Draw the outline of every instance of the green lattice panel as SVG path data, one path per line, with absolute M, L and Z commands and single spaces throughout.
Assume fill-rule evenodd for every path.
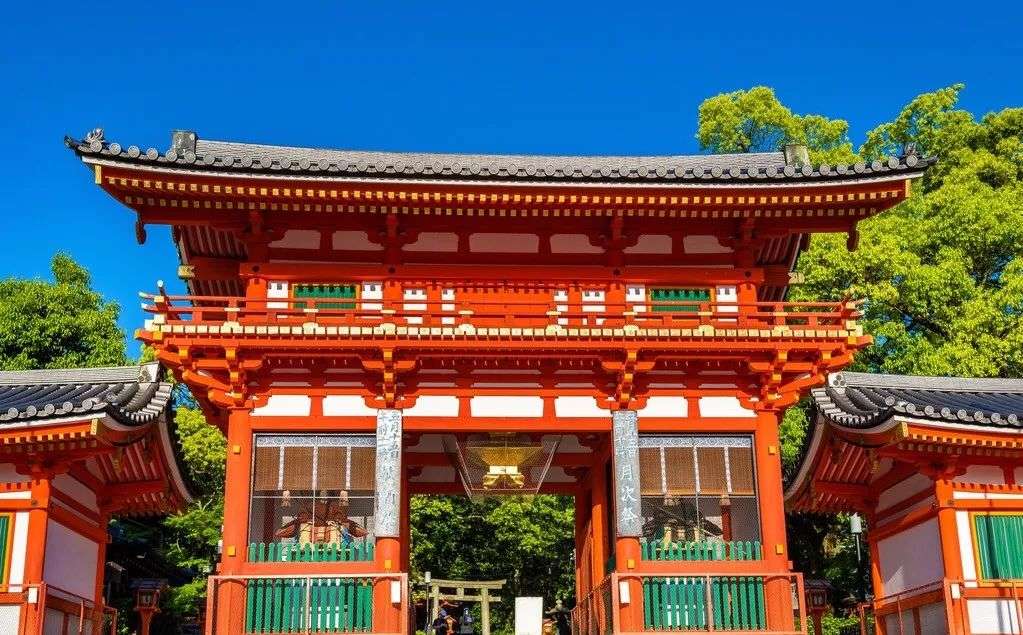
M 650 300 L 653 304 L 652 312 L 674 312 L 693 313 L 699 310 L 698 304 L 710 302 L 711 294 L 709 289 L 691 288 L 651 288 L 650 293 Z M 655 304 L 664 302 L 681 304 Z
M 981 570 L 981 576 L 985 579 L 1016 579 L 1023 578 L 1023 514 L 986 514 L 974 516 Z
M 312 303 L 314 308 L 323 309 L 355 309 L 355 301 L 349 302 L 323 302 L 324 299 L 356 299 L 356 285 L 338 284 L 296 284 L 293 289 L 293 297 L 297 299 L 303 298 L 316 300 L 320 301 Z M 299 309 L 306 308 L 307 302 L 296 302 L 295 307 Z

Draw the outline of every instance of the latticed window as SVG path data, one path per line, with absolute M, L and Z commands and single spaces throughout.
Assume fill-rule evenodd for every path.
M 308 303 L 312 308 L 331 309 L 355 309 L 356 287 L 350 284 L 296 284 L 293 290 L 293 297 L 297 299 L 307 298 L 315 301 Z M 296 302 L 295 307 L 301 309 L 307 306 L 307 302 Z M 327 302 L 322 301 L 336 298 L 351 301 Z
M 700 303 L 708 303 L 711 299 L 711 293 L 709 289 L 703 288 L 651 288 L 650 293 L 651 309 L 655 312 L 698 312 Z
M 736 560 L 759 559 L 761 555 L 759 520 L 752 441 L 749 436 L 640 436 L 640 481 L 642 496 L 644 556 L 649 559 L 672 560 Z
M 374 435 L 256 435 L 253 464 L 249 561 L 285 561 L 290 560 L 323 561 L 366 560 L 372 558 L 372 517 L 374 505 L 375 439 Z
M 1023 514 L 976 514 L 974 518 L 977 546 L 981 575 L 982 579 L 1023 579 Z

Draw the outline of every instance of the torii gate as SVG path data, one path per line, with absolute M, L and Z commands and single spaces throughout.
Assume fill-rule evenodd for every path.
M 431 600 L 431 622 L 437 618 L 439 614 L 441 600 L 448 600 L 462 602 L 481 602 L 481 621 L 482 635 L 490 635 L 490 602 L 501 602 L 500 596 L 491 595 L 491 591 L 498 591 L 502 589 L 507 580 L 487 581 L 463 581 L 434 579 L 429 584 L 429 596 Z M 466 589 L 478 591 L 478 595 L 466 595 Z M 444 593 L 441 589 L 455 589 L 454 593 Z

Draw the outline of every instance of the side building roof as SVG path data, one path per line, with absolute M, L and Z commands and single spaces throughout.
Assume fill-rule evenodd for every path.
M 9 422 L 36 422 L 52 418 L 80 415 L 107 415 L 122 424 L 135 426 L 151 423 L 167 410 L 171 398 L 172 386 L 158 378 L 159 366 L 156 362 L 137 366 L 0 372 L 0 425 Z
M 963 423 L 972 425 L 1014 427 L 1023 429 L 1023 379 L 972 379 L 953 377 L 936 377 L 840 372 L 830 376 L 827 385 L 812 392 L 817 412 L 833 424 L 851 428 L 866 429 L 882 424 L 893 416 L 901 415 L 951 423 Z
M 0 461 L 17 460 L 27 450 L 59 459 L 63 452 L 78 452 L 79 460 L 94 461 L 94 474 L 109 485 L 119 487 L 124 493 L 117 509 L 119 515 L 131 515 L 172 512 L 193 500 L 193 487 L 188 478 L 173 428 L 172 384 L 161 379 L 163 371 L 157 362 L 132 366 L 18 371 L 0 371 Z M 148 486 L 161 477 L 167 484 L 158 491 L 131 491 L 136 482 L 145 482 Z M 108 453 L 119 449 L 127 454 L 131 469 L 121 469 Z M 158 451 L 154 454 L 150 449 L 155 445 Z
M 875 475 L 875 461 L 870 452 L 889 446 L 898 446 L 901 457 L 930 453 L 963 455 L 977 453 L 987 456 L 993 452 L 1015 457 L 1023 457 L 1023 379 L 999 379 L 911 376 L 846 372 L 830 375 L 826 386 L 812 391 L 811 422 L 797 465 L 786 476 L 785 500 L 790 509 L 814 511 L 847 511 L 856 501 L 833 489 L 835 485 L 867 486 Z
M 328 149 L 200 139 L 195 131 L 173 131 L 171 147 L 165 152 L 107 141 L 101 128 L 80 139 L 65 136 L 65 144 L 84 160 L 96 160 L 158 168 L 245 175 L 332 178 L 436 180 L 541 183 L 565 182 L 583 184 L 626 182 L 664 184 L 684 182 L 688 184 L 818 182 L 869 180 L 880 178 L 914 178 L 935 160 L 913 154 L 850 164 L 811 166 L 805 148 L 789 145 L 784 152 L 643 156 L 601 156 L 466 154 L 418 152 L 392 152 Z

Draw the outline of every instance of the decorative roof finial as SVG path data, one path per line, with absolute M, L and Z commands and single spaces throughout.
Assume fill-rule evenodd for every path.
M 92 130 L 85 135 L 84 140 L 85 144 L 91 144 L 94 142 L 98 142 L 102 143 L 104 140 L 104 128 L 98 127 Z
M 901 156 L 903 157 L 914 156 L 918 156 L 917 146 L 916 142 L 907 142 L 903 144 Z

